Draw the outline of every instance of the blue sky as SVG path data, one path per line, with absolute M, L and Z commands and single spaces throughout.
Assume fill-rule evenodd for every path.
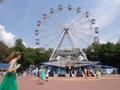
M 88 11 L 90 12 L 90 16 L 96 19 L 96 26 L 100 27 L 99 28 L 99 33 L 100 43 L 112 42 L 115 43 L 120 39 L 120 0 L 3 0 L 2 4 L 1 2 L 0 5 L 0 41 L 2 41 L 6 43 L 9 47 L 13 46 L 16 39 L 20 38 L 22 39 L 24 44 L 28 47 L 35 47 L 35 38 L 34 31 L 36 28 L 36 24 L 37 20 L 42 18 L 42 14 L 48 12 L 49 12 L 50 8 L 58 8 L 58 5 L 61 4 L 66 7 L 69 3 L 70 4 L 75 8 L 79 7 L 79 6 L 86 11 Z

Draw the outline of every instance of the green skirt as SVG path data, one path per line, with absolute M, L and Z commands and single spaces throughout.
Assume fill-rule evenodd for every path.
M 2 81 L 0 85 L 0 90 L 18 90 L 17 82 L 16 77 L 16 73 L 10 73 L 6 72 L 6 73 L 3 80 Z

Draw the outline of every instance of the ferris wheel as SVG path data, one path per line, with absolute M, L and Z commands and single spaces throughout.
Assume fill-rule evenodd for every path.
M 35 30 L 36 40 L 36 45 L 40 46 L 38 47 L 43 47 L 46 49 L 52 48 L 53 50 L 53 51 L 49 60 L 49 61 L 56 60 L 74 59 L 75 60 L 87 60 L 87 58 L 85 54 L 82 50 L 83 48 L 87 48 L 94 40 L 93 40 L 94 38 L 98 39 L 95 34 L 98 33 L 98 27 L 95 27 L 95 24 L 96 20 L 91 18 L 90 19 L 89 12 L 87 11 L 83 11 L 80 7 L 76 8 L 73 8 L 72 5 L 68 5 L 67 7 L 62 7 L 64 6 L 60 5 L 56 9 L 50 8 L 50 11 L 47 13 L 42 14 L 42 19 L 37 21 L 37 29 Z

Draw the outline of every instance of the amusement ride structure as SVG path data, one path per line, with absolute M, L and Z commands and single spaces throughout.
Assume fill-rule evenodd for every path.
M 35 30 L 36 40 L 36 44 L 40 47 L 44 47 L 47 49 L 52 48 L 53 50 L 49 59 L 49 62 L 47 62 L 44 64 L 50 65 L 64 67 L 69 66 L 73 66 L 77 67 L 82 66 L 94 64 L 94 62 L 88 60 L 87 56 L 86 55 L 84 51 L 83 53 L 83 49 L 87 48 L 90 44 L 94 41 L 98 42 L 98 38 L 96 35 L 97 32 L 98 34 L 98 27 L 95 27 L 95 24 L 96 20 L 90 18 L 88 10 L 87 12 L 83 11 L 80 7 L 76 8 L 73 8 L 71 4 L 66 7 L 61 6 L 63 5 L 59 5 L 57 9 L 50 8 L 50 11 L 47 13 L 43 14 L 41 20 L 38 20 L 37 23 L 37 29 Z

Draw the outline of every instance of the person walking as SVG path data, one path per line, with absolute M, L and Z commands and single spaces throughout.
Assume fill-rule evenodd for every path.
M 87 77 L 87 67 L 85 65 L 84 69 L 84 73 L 86 79 Z
M 9 66 L 7 71 L 0 85 L 0 90 L 18 90 L 17 82 L 16 75 L 16 71 L 19 67 L 20 69 L 20 64 L 17 64 L 17 61 L 20 60 L 21 56 L 21 53 L 16 51 L 13 51 L 6 59 L 5 57 L 5 61 L 9 63 Z
M 40 75 L 39 73 L 40 77 L 41 84 L 42 86 L 46 78 L 46 72 L 45 67 L 46 66 L 42 65 L 40 67 Z
M 49 74 L 50 70 L 49 71 L 48 67 L 46 67 L 46 81 L 48 81 Z

